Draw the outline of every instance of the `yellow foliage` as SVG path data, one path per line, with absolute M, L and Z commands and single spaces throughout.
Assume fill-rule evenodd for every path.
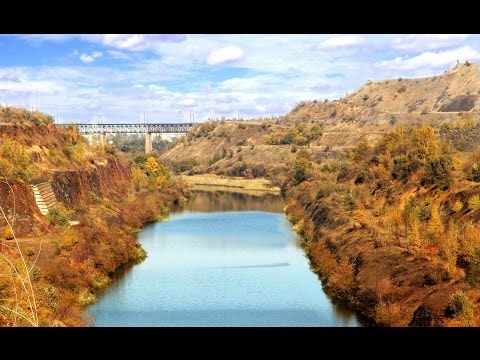
M 14 239 L 14 234 L 10 227 L 5 227 L 3 233 L 3 238 L 7 240 L 11 240 Z
M 471 197 L 470 197 L 468 201 L 468 208 L 471 210 L 475 210 L 480 207 L 480 197 L 479 195 L 475 195 Z
M 448 267 L 452 270 L 456 267 L 457 256 L 458 252 L 458 245 L 459 231 L 457 225 L 450 219 L 448 229 L 446 236 L 441 244 L 442 246 L 442 252 L 443 256 L 447 262 Z
M 410 225 L 410 231 L 408 235 L 410 245 L 415 248 L 417 248 L 421 246 L 422 241 L 419 229 L 419 222 L 417 217 L 414 217 L 411 224 Z
M 131 172 L 131 176 L 132 182 L 137 192 L 145 185 L 145 177 L 143 171 L 138 167 L 133 167 Z
M 431 217 L 428 224 L 428 230 L 434 237 L 438 238 L 444 231 L 444 227 L 442 223 L 439 208 L 437 204 L 433 204 L 432 207 L 431 213 Z
M 149 157 L 146 162 L 145 165 L 145 167 L 150 175 L 154 175 L 157 171 L 159 167 L 159 165 L 157 161 L 154 157 Z
M 433 128 L 429 126 L 422 126 L 414 131 L 415 138 L 414 136 L 415 141 L 414 143 L 417 151 L 417 155 L 420 161 L 424 164 L 429 160 L 437 158 L 440 154 L 439 155 L 440 149 L 438 139 L 435 133 Z
M 453 204 L 452 209 L 455 213 L 456 213 L 460 212 L 463 208 L 463 203 L 459 200 L 458 200 Z

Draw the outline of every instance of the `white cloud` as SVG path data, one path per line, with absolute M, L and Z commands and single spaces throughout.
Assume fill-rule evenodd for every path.
M 229 46 L 211 51 L 207 58 L 207 63 L 210 65 L 215 65 L 237 61 L 238 61 L 244 58 L 244 51 L 240 48 L 236 46 Z
M 466 60 L 471 61 L 480 60 L 480 52 L 468 46 L 440 52 L 425 52 L 417 56 L 408 58 L 396 57 L 395 59 L 383 61 L 375 64 L 377 67 L 390 70 L 397 70 L 410 71 L 422 69 L 435 69 L 446 68 L 454 64 L 458 59 L 461 63 Z
M 84 53 L 80 54 L 80 60 L 87 64 L 95 61 L 95 59 L 103 56 L 103 53 L 99 51 L 95 51 L 90 54 L 91 55 Z
M 425 34 L 413 35 L 414 34 L 395 38 L 390 45 L 395 49 L 409 51 L 423 51 L 439 49 L 462 45 L 463 42 L 470 36 L 465 34 Z
M 121 49 L 136 50 L 142 50 L 146 48 L 148 44 L 145 40 L 143 35 L 135 34 L 131 35 L 115 34 L 106 34 L 103 38 L 103 43 L 106 45 L 116 47 Z
M 60 116 L 60 121 L 87 121 L 102 113 L 104 121 L 132 121 L 143 118 L 144 110 L 151 121 L 189 121 L 189 114 L 194 111 L 196 121 L 210 118 L 237 116 L 240 112 L 244 118 L 286 114 L 299 100 L 334 99 L 354 90 L 368 79 L 375 80 L 440 73 L 458 59 L 462 61 L 478 59 L 480 37 L 473 35 L 465 39 L 465 44 L 453 48 L 409 54 L 392 47 L 395 38 L 405 38 L 404 45 L 414 41 L 413 37 L 398 35 L 301 35 L 297 34 L 237 35 L 228 34 L 202 35 L 95 35 L 50 36 L 40 35 L 33 38 L 24 35 L 20 41 L 50 41 L 68 56 L 58 58 L 59 65 L 44 66 L 39 63 L 23 67 L 10 67 L 0 62 L 0 102 L 29 107 L 35 103 L 35 90 L 38 86 L 38 98 L 40 110 Z M 84 51 L 88 61 L 71 67 L 71 59 L 79 59 L 83 52 L 73 52 L 69 44 L 62 43 L 74 39 L 103 52 L 103 56 L 109 58 L 109 67 L 94 59 L 94 53 Z M 236 69 L 230 72 L 229 63 L 241 59 L 242 70 Z M 323 51 L 320 56 L 313 48 L 338 49 L 340 51 Z M 361 46 L 361 51 L 349 51 L 349 46 Z M 218 71 L 216 64 L 223 64 L 222 71 Z M 229 48 L 238 48 L 232 54 Z M 395 46 L 403 46 L 398 41 Z
M 108 50 L 107 53 L 112 57 L 116 59 L 127 60 L 131 60 L 132 58 L 130 55 L 125 53 L 125 52 L 114 50 Z
M 339 36 L 328 39 L 314 46 L 315 49 L 320 50 L 328 50 L 338 48 L 350 47 L 357 46 L 362 44 L 366 41 L 363 37 L 356 35 L 349 35 L 345 36 Z

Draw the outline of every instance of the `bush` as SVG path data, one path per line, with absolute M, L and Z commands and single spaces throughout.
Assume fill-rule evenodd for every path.
M 473 164 L 469 174 L 468 175 L 468 180 L 478 182 L 480 182 L 480 163 L 477 163 Z
M 227 175 L 230 176 L 244 176 L 245 172 L 247 169 L 246 163 L 240 162 L 235 164 L 232 167 L 227 170 Z
M 83 289 L 79 294 L 78 297 L 78 301 L 81 306 L 85 306 L 93 303 L 96 301 L 96 297 L 87 289 Z
M 309 167 L 311 167 L 311 165 L 310 161 L 305 158 L 301 157 L 295 160 L 293 164 L 292 173 L 292 177 L 293 183 L 295 186 L 307 179 L 307 175 L 306 172 Z
M 468 208 L 471 210 L 475 210 L 480 207 L 480 197 L 479 195 L 475 195 L 471 197 L 470 197 L 468 201 Z
M 71 213 L 70 211 L 65 208 L 62 204 L 58 204 L 57 206 L 49 210 L 49 213 L 47 214 L 47 218 L 51 224 L 61 226 L 65 226 L 69 224 L 69 217 Z
M 452 172 L 453 168 L 452 159 L 450 156 L 441 156 L 437 159 L 428 161 L 425 165 L 425 176 L 424 181 L 428 184 L 438 184 L 441 190 L 446 190 L 451 186 L 452 180 Z
M 29 156 L 26 152 L 24 147 L 15 140 L 7 139 L 0 142 L 0 158 L 4 158 L 0 166 L 3 169 L 7 169 L 6 173 L 9 173 L 9 175 L 16 179 L 25 181 L 29 181 L 32 176 L 31 161 Z M 6 165 L 8 161 L 9 165 Z
M 463 291 L 459 290 L 450 296 L 450 301 L 448 306 L 448 310 L 453 316 L 458 318 L 465 325 L 470 326 L 474 326 L 475 324 L 474 305 L 467 295 Z
M 32 280 L 36 281 L 40 280 L 41 276 L 41 272 L 39 268 L 36 266 L 34 266 L 31 270 L 30 277 L 31 275 Z
M 14 234 L 10 227 L 5 227 L 3 233 L 3 238 L 6 240 L 10 240 L 14 239 Z
M 459 200 L 458 200 L 453 204 L 452 209 L 455 213 L 456 213 L 460 212 L 463 208 L 463 203 Z
M 467 260 L 466 277 L 466 282 L 471 285 L 476 287 L 476 286 L 480 285 L 480 250 L 476 249 L 477 250 L 474 250 L 472 254 L 468 256 L 466 260 Z

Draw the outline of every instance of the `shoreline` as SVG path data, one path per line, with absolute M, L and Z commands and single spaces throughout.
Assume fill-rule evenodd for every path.
M 270 181 L 262 178 L 248 179 L 237 177 L 228 177 L 211 174 L 202 174 L 200 175 L 183 175 L 182 177 L 184 180 L 192 185 L 192 190 L 217 190 L 215 189 L 233 192 L 252 192 L 252 194 L 264 194 L 262 193 L 276 194 L 280 195 L 280 187 L 272 186 Z

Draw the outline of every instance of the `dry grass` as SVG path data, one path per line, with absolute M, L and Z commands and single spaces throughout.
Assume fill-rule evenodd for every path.
M 206 188 L 204 187 L 222 187 L 222 190 L 230 189 L 230 191 L 247 191 L 245 190 L 260 192 L 280 193 L 280 188 L 271 185 L 269 180 L 260 178 L 254 179 L 249 179 L 234 177 L 236 178 L 219 176 L 210 174 L 204 174 L 202 175 L 198 175 L 184 176 L 183 179 L 193 185 L 193 190 L 201 190 Z

